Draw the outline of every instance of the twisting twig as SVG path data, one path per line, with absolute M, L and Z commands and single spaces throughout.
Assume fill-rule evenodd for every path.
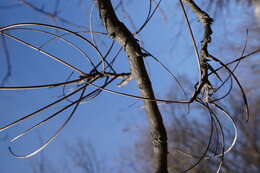
M 231 69 L 228 67 L 221 61 L 215 57 L 211 55 L 208 56 L 213 59 L 215 61 L 221 64 L 232 76 L 235 80 L 239 87 L 242 94 L 243 99 L 246 107 L 246 121 L 250 120 L 249 119 L 249 108 L 247 98 L 243 88 L 235 74 L 231 71 L 233 70 L 229 70 Z

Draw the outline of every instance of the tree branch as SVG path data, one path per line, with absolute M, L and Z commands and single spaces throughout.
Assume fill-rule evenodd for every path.
M 145 55 L 141 50 L 141 48 L 137 41 L 132 34 L 122 22 L 120 22 L 115 13 L 110 0 L 97 0 L 97 5 L 99 10 L 100 16 L 109 35 L 113 39 L 119 42 L 119 43 L 124 49 L 128 57 L 133 77 L 136 81 L 140 91 L 141 95 L 146 98 L 155 99 L 151 83 L 144 64 L 143 58 Z M 144 100 L 144 105 L 148 118 L 150 125 L 150 130 L 152 138 L 153 147 L 154 155 L 154 168 L 156 173 L 167 173 L 167 137 L 166 129 L 165 129 L 161 115 L 161 114 L 155 101 Z

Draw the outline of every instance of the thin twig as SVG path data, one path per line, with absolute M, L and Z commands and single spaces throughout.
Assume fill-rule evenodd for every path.
M 6 73 L 3 78 L 1 82 L 0 81 L 0 86 L 4 86 L 7 82 L 8 80 L 11 76 L 12 69 L 11 62 L 11 58 L 7 45 L 5 38 L 1 33 L 1 39 L 4 51 L 5 59 L 6 57 Z

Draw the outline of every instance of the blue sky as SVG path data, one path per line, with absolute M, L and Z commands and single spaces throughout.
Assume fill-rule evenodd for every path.
M 125 149 L 133 147 L 140 131 L 148 127 L 142 106 L 142 102 L 137 100 L 103 92 L 101 95 L 85 104 L 81 104 L 75 115 L 59 137 L 42 152 L 55 163 L 67 156 L 65 144 L 72 144 L 79 139 L 89 141 L 93 146 L 99 159 L 103 161 L 108 168 L 116 167 L 120 159 L 121 152 Z M 164 0 L 161 5 L 161 11 L 156 14 L 141 33 L 140 41 L 144 42 L 144 48 L 151 52 L 163 62 L 177 76 L 186 75 L 193 85 L 198 78 L 196 60 L 187 30 L 180 10 L 174 2 Z M 41 84 L 65 81 L 71 71 L 47 57 L 10 39 L 6 39 L 11 58 L 12 70 L 12 75 L 5 86 L 10 86 Z M 62 95 L 62 87 L 54 89 L 31 90 L 25 91 L 0 91 L 1 127 L 6 124 L 43 106 Z M 231 32 L 235 30 L 239 30 L 238 26 L 249 19 L 254 10 L 231 3 L 229 11 L 225 11 L 222 15 L 218 16 L 213 26 L 213 41 L 210 47 L 211 51 L 227 58 L 238 57 L 241 51 L 233 51 L 222 49 L 223 42 L 232 44 L 240 48 L 245 38 L 244 31 Z M 4 138 L 0 143 L 0 173 L 8 173 L 31 172 L 31 161 L 39 158 L 40 154 L 28 159 L 17 159 L 11 156 L 7 148 L 10 144 L 8 140 L 23 130 L 33 125 L 35 121 L 39 121 L 65 104 L 60 104 L 45 113 L 41 113 L 34 118 L 0 133 L 0 138 Z M 47 140 L 63 122 L 68 115 L 67 111 L 36 130 L 35 130 L 11 145 L 17 153 L 28 153 L 39 146 L 39 139 Z M 83 29 L 74 28 L 65 24 L 56 23 L 49 18 L 26 7 L 0 9 L 0 25 L 3 26 L 16 23 L 31 22 L 55 24 L 78 31 Z M 147 56 L 148 67 L 156 95 L 163 99 L 169 91 L 171 86 L 176 84 L 157 63 Z M 80 25 L 88 25 L 91 3 L 87 2 L 80 7 L 76 0 L 60 4 L 59 10 L 61 16 Z M 55 41 L 44 48 L 46 50 L 60 57 L 85 71 L 90 70 L 90 65 L 78 52 L 59 41 Z M 125 4 L 128 14 L 133 20 L 136 26 L 140 26 L 146 17 L 148 2 L 131 1 Z M 10 31 L 10 33 L 38 46 L 50 37 L 31 31 L 21 31 Z M 109 88 L 119 91 L 138 95 L 138 90 L 133 80 L 126 87 L 118 88 L 114 82 Z M 98 57 L 94 50 L 79 39 L 68 36 L 68 38 L 87 52 L 93 59 Z M 129 72 L 127 59 L 122 52 L 115 65 L 119 72 Z M 191 18 L 198 44 L 202 36 L 201 27 L 194 17 Z M 94 10 L 93 16 L 94 30 L 104 31 L 98 16 L 97 10 Z M 53 1 L 49 0 L 41 1 L 37 0 L 36 5 L 43 6 L 46 11 L 53 11 Z M 2 50 L 0 56 L 0 79 L 2 78 L 7 66 Z M 108 48 L 110 42 L 103 36 L 98 36 L 97 43 L 100 48 Z M 124 18 L 119 9 L 118 14 L 123 21 L 134 31 L 128 19 Z M 5 0 L 0 2 L 0 5 L 7 5 L 10 1 Z M 226 12 L 230 17 L 223 20 Z M 83 35 L 90 39 L 90 34 Z M 164 21 L 164 13 L 168 18 Z M 74 73 L 73 78 L 79 77 Z M 116 45 L 116 51 L 120 46 Z

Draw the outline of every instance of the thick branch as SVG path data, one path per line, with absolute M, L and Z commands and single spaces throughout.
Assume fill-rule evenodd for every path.
M 200 22 L 204 25 L 204 34 L 203 39 L 201 42 L 201 48 L 199 58 L 200 70 L 201 76 L 200 83 L 198 88 L 200 88 L 196 94 L 200 94 L 200 90 L 206 89 L 206 92 L 208 93 L 209 90 L 212 89 L 211 83 L 209 82 L 208 77 L 208 69 L 212 67 L 207 63 L 208 51 L 208 43 L 212 42 L 211 41 L 211 36 L 212 32 L 211 25 L 213 21 L 213 20 L 207 13 L 200 9 L 200 7 L 192 0 L 181 0 L 188 5 L 197 17 Z M 205 100 L 208 101 L 208 97 L 206 93 L 206 95 Z M 219 77 L 217 74 L 217 73 L 215 74 Z
M 123 23 L 119 21 L 115 13 L 110 0 L 97 0 L 97 4 L 100 12 L 100 16 L 111 38 L 119 42 L 119 43 L 124 49 L 128 57 L 131 68 L 131 72 L 133 77 L 136 81 L 141 93 L 142 97 L 153 99 L 155 98 L 149 77 L 148 76 L 143 60 L 144 55 L 141 50 L 140 46 L 137 41 L 131 33 Z M 154 154 L 154 165 L 156 173 L 167 173 L 167 136 L 166 132 L 161 115 L 156 102 L 147 100 L 144 100 L 144 106 L 149 120 L 153 146 Z
M 207 51 L 208 44 L 211 40 L 211 33 L 212 35 L 211 25 L 213 21 L 213 19 L 209 17 L 209 15 L 205 12 L 199 8 L 193 0 L 183 0 L 192 10 L 196 15 L 198 19 L 204 26 L 204 34 L 203 39 L 201 42 L 200 60 L 201 69 L 202 77 L 207 76 L 208 76 L 207 71 L 207 65 L 206 58 L 208 55 L 208 49 Z

